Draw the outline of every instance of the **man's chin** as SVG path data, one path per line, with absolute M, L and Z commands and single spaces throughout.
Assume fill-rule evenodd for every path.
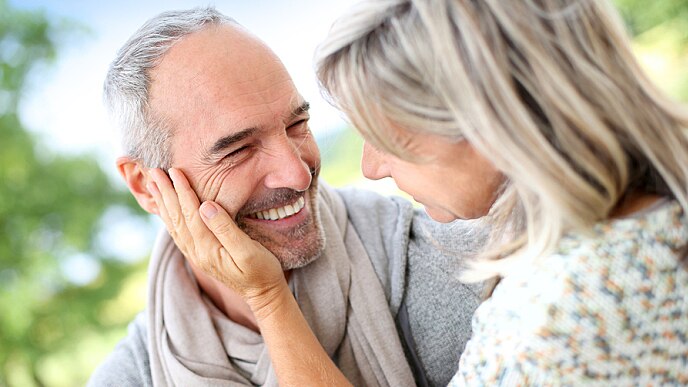
M 306 229 L 301 230 L 302 234 L 298 241 L 298 246 L 280 246 L 276 248 L 280 253 L 273 252 L 277 257 L 285 271 L 301 268 L 311 263 L 321 256 L 324 250 L 325 244 L 325 239 L 319 209 L 317 194 L 317 185 L 313 185 L 308 191 L 311 215 L 308 222 Z
M 282 268 L 286 271 L 304 267 L 321 256 L 324 250 L 325 240 L 318 206 L 317 193 L 317 185 L 315 184 L 307 191 L 310 216 L 301 224 L 291 230 L 286 234 L 282 232 L 267 233 L 262 229 L 254 229 L 249 226 L 243 229 L 249 236 L 260 243 L 273 253 L 281 263 Z
M 306 266 L 314 261 L 319 258 L 322 254 L 324 249 L 320 248 L 318 252 L 311 254 L 307 256 L 305 255 L 298 257 L 291 256 L 289 257 L 278 257 L 283 271 L 287 271 L 301 268 Z

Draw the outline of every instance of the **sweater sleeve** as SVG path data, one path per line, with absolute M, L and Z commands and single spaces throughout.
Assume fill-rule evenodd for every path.
M 463 355 L 458 371 L 450 383 L 450 387 L 482 385 L 517 386 L 555 386 L 562 385 L 562 372 L 566 372 L 561 361 L 557 360 L 555 356 L 544 356 L 545 353 L 565 350 L 555 343 L 543 337 L 534 336 L 522 337 L 499 335 L 492 338 L 484 338 L 479 345 L 468 345 Z
M 564 260 L 549 259 L 545 271 L 533 272 L 524 267 L 504 278 L 495 289 L 491 297 L 480 305 L 472 319 L 473 334 L 461 357 L 457 373 L 451 381 L 450 386 L 494 385 L 507 386 L 528 385 L 549 386 L 562 384 L 564 375 L 571 372 L 578 373 L 570 346 L 579 340 L 582 348 L 586 346 L 587 337 L 585 330 L 577 329 L 585 325 L 585 316 L 579 316 L 578 320 L 568 320 L 568 316 L 574 317 L 581 302 L 567 285 L 570 274 Z M 596 318 L 591 315 L 590 322 Z
M 128 335 L 121 341 L 117 345 L 113 351 L 105 360 L 102 364 L 98 366 L 89 379 L 87 387 L 99 387 L 103 386 L 110 387 L 127 387 L 152 386 L 152 382 L 147 345 L 147 328 L 146 319 L 144 313 L 140 313 L 129 325 L 128 330 Z

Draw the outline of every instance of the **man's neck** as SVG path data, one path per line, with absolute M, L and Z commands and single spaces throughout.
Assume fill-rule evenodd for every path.
M 238 293 L 191 265 L 192 270 L 196 278 L 202 292 L 206 294 L 217 308 L 226 315 L 229 319 L 258 333 L 260 332 L 255 316 L 248 305 Z M 285 272 L 285 278 L 289 279 L 290 272 Z

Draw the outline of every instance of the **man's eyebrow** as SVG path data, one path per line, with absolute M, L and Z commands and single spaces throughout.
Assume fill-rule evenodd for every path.
M 297 117 L 303 114 L 308 112 L 310 108 L 310 103 L 306 101 L 301 104 L 301 105 L 297 107 L 291 112 L 290 119 L 292 119 Z
M 250 128 L 244 129 L 232 134 L 219 138 L 213 145 L 208 152 L 208 158 L 211 158 L 221 153 L 226 149 L 234 144 L 254 135 L 258 130 L 257 128 L 254 127 Z M 290 114 L 290 120 L 300 116 L 309 111 L 310 107 L 310 102 L 303 102 L 302 104 L 292 110 Z
M 254 135 L 258 128 L 247 128 L 235 133 L 222 137 L 216 141 L 210 149 L 208 154 L 211 157 L 220 153 L 232 145 Z

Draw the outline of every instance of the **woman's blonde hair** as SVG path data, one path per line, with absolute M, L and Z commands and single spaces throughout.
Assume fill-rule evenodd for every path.
M 373 0 L 362 3 L 338 20 L 316 54 L 316 71 L 322 87 L 333 104 L 344 111 L 369 143 L 406 160 L 412 158 L 390 130 L 391 126 L 414 132 L 443 135 L 450 141 L 467 140 L 508 178 L 489 214 L 495 235 L 510 235 L 492 246 L 485 260 L 478 261 L 467 273 L 466 279 L 479 280 L 503 275 L 524 259 L 536 259 L 550 252 L 565 232 L 574 229 L 584 230 L 604 218 L 628 195 L 637 191 L 672 196 L 688 212 L 688 114 L 685 108 L 665 97 L 650 81 L 634 58 L 626 33 L 616 11 L 606 0 Z

